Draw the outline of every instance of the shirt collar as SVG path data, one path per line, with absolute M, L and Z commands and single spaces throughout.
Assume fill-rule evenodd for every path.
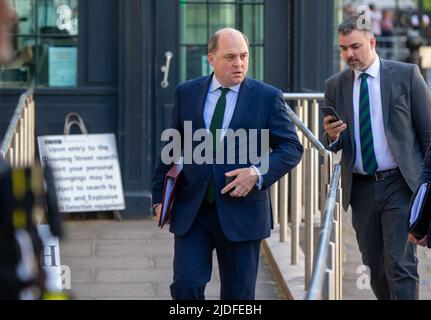
M 380 72 L 380 59 L 378 55 L 376 55 L 376 58 L 372 65 L 365 71 L 363 72 L 364 71 L 355 70 L 355 79 L 358 80 L 361 74 L 365 72 L 366 73 L 373 78 L 377 78 Z
M 209 88 L 209 92 L 212 93 L 219 89 L 221 87 L 223 87 L 217 79 L 215 75 L 214 75 L 212 79 L 212 81 Z M 241 84 L 237 84 L 239 85 L 236 85 L 228 88 L 231 90 L 237 93 L 239 93 L 240 88 Z

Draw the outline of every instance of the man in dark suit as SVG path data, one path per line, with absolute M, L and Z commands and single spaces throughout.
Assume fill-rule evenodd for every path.
M 267 169 L 257 163 L 254 167 L 248 154 L 245 164 L 240 161 L 238 139 L 234 140 L 235 154 L 233 162 L 197 163 L 185 164 L 172 211 L 170 230 L 175 236 L 174 278 L 171 287 L 172 299 L 204 299 L 205 287 L 211 276 L 212 252 L 216 249 L 219 265 L 221 285 L 221 299 L 254 299 L 261 239 L 269 237 L 272 224 L 272 215 L 268 188 L 287 173 L 299 163 L 303 150 L 292 123 L 288 118 L 281 91 L 246 76 L 249 56 L 248 41 L 245 35 L 236 30 L 227 28 L 217 32 L 210 38 L 208 60 L 215 70 L 212 75 L 192 80 L 179 85 L 176 92 L 174 109 L 170 128 L 181 132 L 182 145 L 188 137 L 184 137 L 186 121 L 192 122 L 193 133 L 202 130 L 210 132 L 214 147 L 218 143 L 216 133 L 224 135 L 226 130 L 251 129 L 263 130 L 268 129 L 271 152 L 267 158 Z M 164 164 L 159 159 L 153 178 L 153 202 L 158 216 L 160 214 L 164 177 L 173 164 Z M 220 146 L 227 151 L 225 135 Z M 226 183 L 226 177 L 232 177 L 233 181 Z M 198 144 L 194 140 L 193 148 Z M 257 149 L 263 151 L 259 145 Z
M 352 212 L 352 220 L 364 264 L 369 266 L 371 273 L 371 286 L 378 299 L 418 299 L 418 280 L 416 250 L 413 244 L 407 242 L 407 226 L 409 200 L 418 183 L 420 167 L 430 141 L 431 123 L 431 94 L 416 65 L 408 64 L 380 59 L 376 52 L 376 39 L 360 16 L 348 16 L 339 27 L 339 44 L 342 57 L 350 68 L 335 75 L 326 81 L 325 98 L 326 104 L 335 108 L 341 119 L 337 121 L 331 116 L 325 117 L 322 141 L 327 148 L 335 152 L 342 150 L 342 184 L 344 210 L 351 204 Z

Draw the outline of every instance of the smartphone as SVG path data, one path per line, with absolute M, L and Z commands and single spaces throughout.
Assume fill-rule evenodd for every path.
M 332 122 L 336 122 L 341 120 L 341 119 L 332 106 L 323 106 L 325 107 L 320 107 L 320 110 L 324 116 L 325 117 L 329 116 L 333 116 L 337 119 L 330 121 Z

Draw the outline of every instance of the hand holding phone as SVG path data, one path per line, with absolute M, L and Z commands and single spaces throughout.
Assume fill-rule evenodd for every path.
M 340 116 L 335 111 L 334 107 L 330 106 L 323 106 L 325 107 L 320 107 L 320 109 L 325 118 L 324 119 L 324 129 L 330 141 L 336 141 L 339 137 L 340 133 L 346 129 L 347 125 L 342 121 Z M 332 116 L 332 119 L 328 119 L 329 116 Z
M 336 118 L 330 121 L 331 123 L 334 122 L 340 121 L 341 119 L 332 106 L 323 106 L 325 107 L 320 107 L 320 110 L 324 116 L 325 117 L 332 116 Z

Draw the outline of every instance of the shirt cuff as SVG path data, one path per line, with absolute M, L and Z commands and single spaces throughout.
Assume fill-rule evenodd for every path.
M 330 148 L 331 148 L 337 144 L 340 138 L 339 136 L 335 141 L 331 142 L 329 138 L 328 139 L 328 143 Z
M 256 168 L 253 164 L 251 167 L 255 170 L 258 176 L 258 182 L 256 184 L 257 188 L 260 190 L 262 189 L 263 179 L 261 174 L 257 167 Z

